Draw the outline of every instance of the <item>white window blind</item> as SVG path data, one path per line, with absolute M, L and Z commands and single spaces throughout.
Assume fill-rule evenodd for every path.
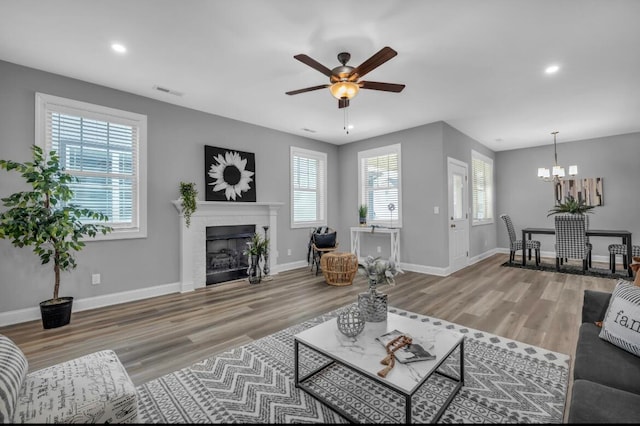
M 291 227 L 309 227 L 326 225 L 326 177 L 327 158 L 326 154 L 295 147 L 291 147 Z
M 401 153 L 400 144 L 364 151 L 358 153 L 359 173 L 359 204 L 364 204 L 368 206 L 367 223 L 396 227 L 402 227 L 401 186 Z
M 105 214 L 109 218 L 108 225 L 114 228 L 113 238 L 127 238 L 145 236 L 146 232 L 146 178 L 141 177 L 146 168 L 143 162 L 145 144 L 140 142 L 146 137 L 146 117 L 131 113 L 46 95 L 38 94 L 37 102 L 38 107 L 37 122 L 42 126 L 40 143 L 47 153 L 52 150 L 57 151 L 62 166 L 66 172 L 76 177 L 79 181 L 69 184 L 74 193 L 71 203 Z M 84 218 L 88 223 L 91 219 Z
M 493 160 L 475 151 L 472 151 L 472 218 L 474 224 L 478 224 L 493 223 Z

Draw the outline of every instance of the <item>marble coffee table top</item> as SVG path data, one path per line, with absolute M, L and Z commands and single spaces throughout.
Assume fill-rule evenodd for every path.
M 295 339 L 322 353 L 328 354 L 335 359 L 379 381 L 383 381 L 400 391 L 407 394 L 412 394 L 425 378 L 431 375 L 434 371 L 464 337 L 462 334 L 434 327 L 419 321 L 392 313 L 388 313 L 387 320 L 383 322 L 367 322 L 364 329 L 357 337 L 347 337 L 338 330 L 336 317 L 295 335 Z M 385 367 L 380 361 L 387 355 L 385 347 L 375 338 L 394 329 L 411 336 L 414 342 L 420 344 L 432 353 L 436 355 L 436 359 L 431 361 L 420 361 L 403 364 L 396 360 L 394 368 L 387 374 L 386 378 L 379 377 L 376 373 Z

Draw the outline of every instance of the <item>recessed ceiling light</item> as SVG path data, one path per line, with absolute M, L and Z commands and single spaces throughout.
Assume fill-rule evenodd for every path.
M 353 124 L 349 124 L 348 126 L 348 130 L 349 128 L 350 130 L 354 128 L 354 125 Z
M 124 45 L 117 43 L 113 43 L 111 46 L 111 48 L 115 51 L 119 53 L 125 53 L 127 49 L 126 48 Z
M 557 65 L 550 65 L 545 69 L 545 73 L 549 74 L 553 74 L 555 73 L 559 70 L 559 66 Z

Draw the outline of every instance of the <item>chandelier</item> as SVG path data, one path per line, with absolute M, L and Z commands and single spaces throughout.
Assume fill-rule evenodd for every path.
M 560 132 L 555 131 L 551 133 L 554 137 L 554 165 L 551 169 L 542 167 L 543 168 L 538 168 L 538 177 L 543 180 L 547 182 L 557 182 L 565 178 L 565 168 L 558 165 L 557 157 L 556 142 L 556 135 Z M 570 165 L 568 171 L 569 175 L 573 176 L 577 175 L 578 171 L 577 165 Z

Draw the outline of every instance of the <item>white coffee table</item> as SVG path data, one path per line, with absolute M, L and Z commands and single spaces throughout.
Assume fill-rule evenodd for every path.
M 353 422 L 359 421 L 330 400 L 306 385 L 320 372 L 336 363 L 344 366 L 402 395 L 405 399 L 405 423 L 411 423 L 412 397 L 434 373 L 454 381 L 455 385 L 452 391 L 432 420 L 437 422 L 464 383 L 464 338 L 462 334 L 441 329 L 419 321 L 392 313 L 388 313 L 387 322 L 367 322 L 364 331 L 355 337 L 347 337 L 338 330 L 335 318 L 299 333 L 294 336 L 295 385 L 322 401 Z M 397 362 L 384 379 L 376 374 L 385 367 L 380 362 L 386 355 L 386 349 L 374 338 L 395 329 L 410 335 L 416 343 L 422 343 L 428 350 L 436 355 L 436 359 L 431 361 L 422 361 L 404 364 Z M 330 359 L 330 361 L 300 378 L 300 344 Z M 453 377 L 438 370 L 442 363 L 459 347 L 459 377 Z M 433 347 L 427 348 L 431 342 Z

